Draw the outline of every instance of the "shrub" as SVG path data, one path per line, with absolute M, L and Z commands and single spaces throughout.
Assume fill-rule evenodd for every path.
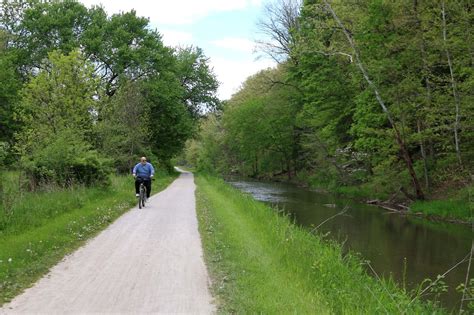
M 63 131 L 54 139 L 50 140 L 47 144 L 35 149 L 32 155 L 22 158 L 22 163 L 27 174 L 30 180 L 30 185 L 33 190 L 39 185 L 50 184 L 56 184 L 62 186 L 70 186 L 74 184 L 82 184 L 89 186 L 97 184 L 102 185 L 109 185 L 109 180 L 108 175 L 111 170 L 111 162 L 107 159 L 101 157 L 97 151 L 91 149 L 91 146 L 72 131 Z

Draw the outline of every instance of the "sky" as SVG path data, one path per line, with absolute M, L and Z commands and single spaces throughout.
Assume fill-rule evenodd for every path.
M 129 11 L 135 9 L 137 15 L 149 18 L 151 27 L 162 34 L 165 45 L 170 46 L 184 46 L 193 45 L 202 48 L 206 56 L 210 58 L 210 64 L 220 83 L 218 95 L 221 99 L 228 99 L 235 93 L 246 78 L 262 69 L 274 66 L 274 62 L 255 51 L 255 40 L 258 36 L 258 30 L 256 24 L 262 13 L 263 0 L 121 0 L 79 0 L 88 7 L 95 5 L 102 5 L 109 15 L 116 13 Z

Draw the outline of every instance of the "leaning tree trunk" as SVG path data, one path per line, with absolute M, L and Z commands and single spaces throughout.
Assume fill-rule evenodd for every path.
M 442 10 L 443 42 L 447 59 L 450 72 L 451 86 L 455 104 L 455 117 L 454 130 L 455 146 L 456 154 L 459 164 L 462 168 L 462 164 L 459 141 L 460 143 L 459 134 L 460 110 L 460 99 L 456 83 L 454 76 L 453 66 L 451 56 L 448 48 L 447 41 L 447 29 L 446 22 L 445 1 L 441 1 Z
M 392 128 L 394 129 L 396 139 L 412 180 L 417 199 L 424 199 L 424 195 L 414 169 L 411 157 L 402 138 L 397 126 L 394 121 L 390 112 L 386 106 L 382 98 L 376 85 L 372 81 L 363 65 L 358 51 L 353 38 L 349 31 L 345 27 L 327 0 L 323 0 L 324 3 L 336 22 L 342 30 L 348 41 L 352 49 L 356 63 L 368 85 L 371 87 L 375 94 L 377 100 L 388 119 Z

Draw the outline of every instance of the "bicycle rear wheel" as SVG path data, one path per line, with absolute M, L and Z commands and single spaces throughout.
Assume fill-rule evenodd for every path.
M 142 209 L 142 206 L 144 206 L 144 196 L 143 189 L 141 186 L 140 188 L 138 200 L 138 205 L 139 209 Z

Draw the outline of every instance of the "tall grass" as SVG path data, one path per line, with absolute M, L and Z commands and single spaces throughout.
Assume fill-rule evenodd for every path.
M 474 186 L 470 185 L 454 193 L 452 197 L 448 199 L 438 200 L 416 201 L 410 205 L 411 212 L 419 212 L 429 216 L 431 215 L 444 217 L 450 219 L 456 219 L 472 223 L 474 222 Z
M 274 210 L 231 187 L 222 181 L 211 177 L 197 176 L 197 194 L 198 215 L 205 253 L 205 258 L 213 279 L 213 292 L 217 298 L 219 309 L 222 313 L 307 314 L 437 314 L 445 312 L 430 302 L 421 303 L 390 281 L 378 280 L 366 274 L 364 261 L 353 254 L 343 255 L 339 245 L 326 241 L 291 223 L 288 218 L 277 214 Z
M 50 191 L 23 193 L 16 186 L 18 179 L 16 173 L 10 173 L 4 176 L 3 188 L 4 192 L 0 209 L 0 305 L 11 299 L 25 288 L 31 285 L 63 257 L 81 245 L 86 240 L 96 234 L 133 206 L 137 202 L 134 193 L 133 179 L 129 177 L 116 176 L 112 177 L 112 186 L 105 188 L 98 187 L 94 188 L 77 187 L 69 189 L 55 189 Z M 170 184 L 177 174 L 159 176 L 153 185 L 153 192 L 158 192 Z

